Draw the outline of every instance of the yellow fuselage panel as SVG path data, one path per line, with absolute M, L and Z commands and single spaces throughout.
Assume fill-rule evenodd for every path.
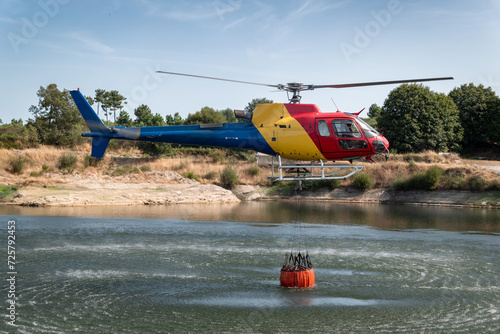
M 283 158 L 305 160 L 326 160 L 308 134 L 297 120 L 291 116 L 284 105 L 279 103 L 273 104 L 261 104 L 255 110 L 253 115 L 252 122 L 273 150 Z

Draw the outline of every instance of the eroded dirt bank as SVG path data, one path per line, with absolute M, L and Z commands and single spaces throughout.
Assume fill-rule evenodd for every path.
M 230 191 L 212 184 L 201 184 L 196 181 L 185 178 L 174 172 L 148 172 L 141 175 L 131 175 L 119 177 L 102 177 L 96 174 L 59 175 L 55 174 L 47 174 L 44 180 L 46 184 L 29 184 L 19 189 L 5 204 L 31 206 L 71 206 L 94 205 L 132 205 L 198 203 L 231 203 L 241 201 Z

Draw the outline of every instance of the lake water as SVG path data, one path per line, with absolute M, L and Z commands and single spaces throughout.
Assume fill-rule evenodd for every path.
M 2 303 L 2 332 L 15 333 L 369 333 L 500 333 L 500 210 L 292 202 L 265 202 L 228 205 L 189 205 L 70 208 L 36 208 L 0 207 L 3 250 L 7 249 L 7 222 L 16 221 L 16 328 L 9 325 L 7 303 Z M 301 249 L 309 251 L 316 275 L 316 287 L 309 289 L 289 289 L 279 286 L 279 274 L 285 252 L 290 250 L 298 233 L 302 242 Z M 4 282 L 1 301 L 7 301 L 8 284 Z M 7 277 L 6 252 L 2 274 Z

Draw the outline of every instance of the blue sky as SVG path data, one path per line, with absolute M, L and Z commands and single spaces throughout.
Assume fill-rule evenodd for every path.
M 432 77 L 453 76 L 455 80 L 426 84 L 434 91 L 447 93 L 455 87 L 470 82 L 492 87 L 498 94 L 500 87 L 500 0 L 469 1 L 465 0 L 387 0 L 379 1 L 345 0 L 335 1 L 317 0 L 249 1 L 237 0 L 178 1 L 142 0 L 87 1 L 67 0 L 47 0 L 33 1 L 3 0 L 0 4 L 0 95 L 1 99 L 0 118 L 5 124 L 13 118 L 26 120 L 30 117 L 29 106 L 38 104 L 37 89 L 55 82 L 60 89 L 79 89 L 86 95 L 94 96 L 96 89 L 117 90 L 128 99 L 127 109 L 131 115 L 138 105 L 147 104 L 153 112 L 163 115 L 179 112 L 183 117 L 204 107 L 242 109 L 254 98 L 266 97 L 277 102 L 287 102 L 286 92 L 274 92 L 272 88 L 156 74 L 156 70 L 179 72 L 272 84 L 298 81 L 308 84 L 330 84 Z M 326 89 L 303 92 L 302 103 L 315 103 L 324 111 L 334 111 L 333 99 L 341 110 L 356 112 L 375 103 L 382 105 L 389 92 L 397 86 L 381 86 L 344 89 Z

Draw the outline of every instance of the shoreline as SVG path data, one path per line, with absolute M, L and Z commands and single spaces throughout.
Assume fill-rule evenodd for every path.
M 228 164 L 215 162 L 207 156 L 195 156 L 164 159 L 153 159 L 135 156 L 110 155 L 97 166 L 86 166 L 83 162 L 89 147 L 70 153 L 78 157 L 78 161 L 73 167 L 62 168 L 58 163 L 64 154 L 63 150 L 49 147 L 19 151 L 2 150 L 4 154 L 0 160 L 0 186 L 4 185 L 0 205 L 9 205 L 41 207 L 151 205 L 188 204 L 235 203 L 243 201 L 284 201 L 297 198 L 290 187 L 266 187 L 263 174 L 270 174 L 270 167 L 261 161 L 262 166 L 256 168 L 263 173 L 255 173 L 255 162 L 241 161 L 233 165 L 241 184 L 229 190 L 218 185 L 216 179 Z M 366 171 L 376 182 L 377 187 L 363 192 L 354 189 L 349 180 L 344 180 L 339 188 L 333 189 L 302 190 L 298 196 L 303 201 L 329 201 L 335 203 L 360 203 L 492 208 L 500 210 L 500 191 L 442 190 L 420 191 L 394 191 L 389 187 L 396 176 L 405 176 L 424 171 L 434 164 L 442 167 L 448 181 L 463 182 L 477 178 L 490 182 L 500 182 L 500 161 L 464 160 L 454 155 L 445 156 L 428 153 L 410 158 L 426 162 L 406 162 L 405 157 L 366 166 Z M 23 172 L 14 174 L 9 161 L 17 156 L 23 156 L 27 165 Z
M 186 179 L 174 172 L 168 176 L 170 182 L 165 184 L 138 182 L 106 182 L 105 186 L 101 182 L 93 183 L 91 187 L 85 187 L 78 183 L 65 184 L 58 187 L 30 186 L 21 188 L 14 194 L 10 200 L 0 202 L 0 205 L 36 207 L 65 207 L 110 206 L 158 205 L 201 204 L 217 204 L 236 203 L 248 201 L 289 201 L 299 199 L 303 201 L 317 201 L 337 203 L 377 204 L 390 204 L 428 206 L 460 207 L 500 209 L 500 192 L 494 191 L 485 191 L 479 192 L 452 190 L 413 191 L 396 191 L 388 189 L 374 189 L 366 191 L 359 191 L 352 188 L 338 188 L 331 191 L 302 191 L 296 195 L 270 195 L 263 187 L 252 185 L 242 185 L 235 187 L 232 191 L 213 184 L 202 184 L 196 181 Z

